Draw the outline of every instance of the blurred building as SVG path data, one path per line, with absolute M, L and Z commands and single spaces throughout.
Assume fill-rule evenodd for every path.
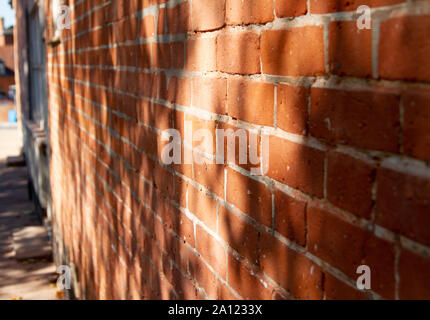
M 14 67 L 14 57 L 13 34 L 13 27 L 5 29 L 4 23 L 4 19 L 0 17 L 0 122 L 6 122 L 8 119 L 8 112 L 14 109 L 14 104 L 13 97 L 10 93 L 11 87 L 15 84 Z
M 43 1 L 13 1 L 13 6 L 16 13 L 16 24 L 14 29 L 15 55 L 16 59 L 15 64 L 17 70 L 16 77 L 16 90 L 15 99 L 17 107 L 18 124 L 22 130 L 24 151 L 30 178 L 29 184 L 30 192 L 35 203 L 36 212 L 43 221 L 46 215 L 48 188 L 48 154 L 46 130 L 47 126 L 46 102 L 47 96 L 45 73 L 45 53 L 43 39 L 44 18 L 43 9 Z M 7 37 L 4 42 L 9 43 Z

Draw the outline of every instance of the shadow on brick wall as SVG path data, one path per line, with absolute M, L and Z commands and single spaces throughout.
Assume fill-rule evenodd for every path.
M 385 203 L 378 204 L 372 192 L 385 173 L 379 165 L 384 157 L 414 152 L 402 148 L 404 133 L 401 128 L 400 98 L 410 93 L 408 85 L 399 90 L 385 88 L 369 78 L 373 75 L 370 31 L 356 31 L 350 23 L 336 22 L 329 26 L 328 88 L 312 78 L 301 79 L 295 84 L 276 83 L 278 102 L 276 115 L 278 128 L 292 134 L 304 135 L 302 144 L 270 136 L 270 167 L 266 176 L 253 179 L 223 165 L 181 165 L 161 166 L 158 159 L 165 144 L 156 133 L 167 128 L 176 128 L 183 133 L 183 123 L 189 116 L 195 125 L 205 127 L 208 123 L 194 119 L 180 110 L 164 107 L 163 102 L 180 104 L 191 84 L 178 80 L 189 75 L 177 69 L 174 78 L 168 71 L 167 57 L 175 66 L 181 65 L 177 45 L 158 42 L 156 46 L 140 45 L 133 51 L 133 44 L 107 49 L 102 60 L 106 65 L 137 66 L 145 71 L 137 73 L 131 68 L 68 68 L 68 77 L 90 82 L 100 82 L 109 89 L 89 87 L 76 81 L 69 83 L 71 95 L 58 90 L 59 100 L 69 103 L 62 105 L 57 124 L 64 155 L 70 158 L 65 181 L 70 191 L 56 225 L 61 228 L 70 259 L 78 268 L 78 279 L 88 299 L 193 299 L 197 298 L 302 299 L 369 298 L 354 288 L 357 265 L 368 264 L 374 273 L 373 291 L 387 298 L 393 298 L 395 289 L 394 265 L 398 240 L 393 244 L 374 236 L 375 221 L 395 232 L 412 236 L 400 226 L 388 226 Z M 186 10 L 182 6 L 165 12 L 167 32 L 184 34 L 184 44 L 191 33 Z M 297 35 L 285 31 L 272 46 L 281 50 L 297 45 Z M 286 58 L 273 63 L 273 69 L 295 73 L 297 67 Z M 319 63 L 312 55 L 312 61 L 305 61 L 307 76 L 322 75 Z M 254 118 L 253 110 L 244 103 L 239 116 L 244 119 Z M 178 207 L 187 208 L 206 226 L 193 225 L 188 215 Z M 110 13 L 125 11 L 115 6 L 123 2 L 113 1 Z M 69 55 L 65 63 L 74 65 L 78 55 Z M 84 104 L 80 95 L 91 101 L 100 101 L 99 105 Z M 148 69 L 148 60 L 160 67 L 161 71 Z M 83 111 L 92 121 L 72 107 L 78 105 L 85 106 Z M 226 86 L 226 95 L 216 103 L 227 103 L 229 90 Z M 427 199 L 414 199 L 410 201 L 426 206 Z M 246 43 L 236 49 L 246 57 Z M 239 97 L 250 93 L 242 87 L 236 93 Z M 225 189 L 228 203 L 235 205 L 226 207 L 222 201 Z M 213 128 L 221 128 L 225 125 L 214 120 Z M 79 47 L 79 38 L 74 38 L 72 47 Z M 109 31 L 109 41 L 116 41 L 114 33 Z M 143 23 L 138 22 L 136 32 L 140 34 Z M 206 191 L 189 181 L 196 181 L 205 187 Z M 87 127 L 90 135 L 75 125 Z M 417 211 L 418 220 L 423 222 L 421 211 Z M 358 227 L 357 219 L 364 223 L 365 228 Z M 166 39 L 167 35 L 156 35 L 157 39 Z M 425 241 L 423 233 L 415 241 Z M 227 169 L 227 186 L 223 181 Z M 377 198 L 385 192 L 377 190 Z M 234 118 L 227 125 L 236 123 Z

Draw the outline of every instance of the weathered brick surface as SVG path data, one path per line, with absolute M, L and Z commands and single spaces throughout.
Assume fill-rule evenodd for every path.
M 400 256 L 399 267 L 400 280 L 399 299 L 414 299 L 418 296 L 422 299 L 430 299 L 430 293 L 428 289 L 430 281 L 430 276 L 428 272 L 429 266 L 429 260 L 407 251 L 402 251 Z M 410 270 L 414 270 L 416 272 L 410 272 Z
M 260 73 L 260 40 L 258 34 L 253 32 L 232 31 L 228 30 L 229 31 L 223 31 L 217 38 L 217 70 L 229 73 L 248 74 L 255 74 Z
M 274 193 L 275 205 L 275 230 L 287 238 L 296 242 L 305 247 L 306 241 L 306 202 L 295 199 L 292 197 L 277 189 Z
M 422 15 L 424 16 L 412 17 L 407 16 L 395 18 L 383 22 L 381 26 L 379 52 L 380 60 L 379 71 L 380 77 L 390 79 L 399 79 L 423 81 L 430 82 L 430 72 L 428 54 L 430 50 L 430 40 L 427 35 L 427 31 L 430 26 L 430 15 Z
M 327 140 L 331 142 L 340 143 L 375 150 L 398 152 L 399 148 L 398 136 L 399 134 L 399 115 L 400 97 L 394 93 L 389 92 L 369 91 L 343 90 L 319 88 L 312 88 L 311 97 L 310 128 L 310 132 L 313 136 Z
M 276 115 L 277 127 L 289 132 L 297 134 L 306 134 L 307 127 L 308 107 L 308 91 L 306 87 L 292 85 L 280 84 L 277 90 L 277 111 Z
M 276 14 L 279 17 L 292 17 L 304 15 L 307 11 L 307 0 L 298 0 L 294 2 L 286 0 L 275 0 L 275 4 Z
M 245 80 L 238 78 L 233 78 L 228 80 L 228 115 L 237 119 L 243 120 L 255 124 L 273 126 L 274 118 L 274 86 L 268 83 Z
M 430 244 L 430 235 L 427 226 L 430 218 L 428 214 L 430 203 L 428 199 L 428 195 L 430 190 L 430 177 L 422 177 L 400 172 L 386 168 L 382 168 L 378 170 L 376 179 L 378 187 L 376 204 L 377 214 L 377 223 L 395 232 L 406 236 L 421 243 L 428 245 Z
M 358 266 L 364 264 L 369 266 L 372 271 L 372 286 L 373 290 L 390 299 L 394 298 L 395 281 L 394 280 L 394 250 L 392 244 L 377 238 L 372 234 L 349 223 L 337 217 L 331 213 L 308 205 L 307 215 L 308 219 L 308 246 L 311 252 L 323 259 L 331 264 L 335 265 L 348 276 L 354 277 Z
M 263 233 L 261 243 L 262 252 L 261 259 L 261 266 L 264 271 L 284 288 L 289 291 L 295 296 L 302 299 L 321 299 L 323 290 L 322 285 L 322 273 L 320 268 L 302 254 L 298 253 L 291 249 L 269 234 Z
M 430 120 L 430 90 L 415 90 L 404 94 L 404 127 L 403 131 L 404 147 L 404 152 L 409 155 L 426 161 L 430 161 L 430 133 L 427 125 Z
M 328 200 L 340 208 L 344 209 L 357 215 L 370 219 L 372 206 L 372 189 L 375 178 L 375 168 L 371 163 L 367 163 L 338 152 L 332 151 L 328 153 L 327 163 L 327 196 Z
M 252 0 L 244 2 L 240 0 L 226 0 L 226 22 L 233 25 L 252 24 L 252 23 L 259 24 L 265 23 L 269 22 L 273 20 L 273 0 Z
M 225 24 L 225 0 L 214 1 L 212 0 L 197 0 L 192 2 L 192 7 L 191 26 L 192 30 L 200 31 L 211 30 L 217 29 L 221 27 Z
M 338 21 L 336 22 L 332 22 L 329 27 L 329 58 L 330 70 L 333 74 L 363 77 L 370 77 L 372 74 L 372 31 L 368 29 L 358 29 L 356 21 Z
M 307 146 L 276 137 L 270 137 L 270 156 L 269 169 L 267 175 L 272 178 L 293 188 L 298 189 L 306 193 L 319 197 L 323 197 L 324 177 L 324 152 Z
M 401 3 L 406 2 L 406 0 L 366 0 L 362 1 L 354 0 L 353 1 L 347 0 L 325 0 L 327 1 L 321 0 L 310 0 L 310 12 L 319 14 L 323 13 L 336 12 L 356 10 L 359 6 L 364 5 L 371 7 L 377 7 L 384 6 L 393 5 Z
M 429 298 L 430 129 L 429 92 L 430 78 L 429 11 L 426 1 L 379 0 L 375 1 L 198 0 L 94 1 L 70 1 L 73 22 L 70 30 L 64 30 L 58 47 L 47 46 L 52 206 L 55 238 L 67 252 L 69 260 L 77 266 L 80 287 L 87 297 L 98 299 L 204 299 L 296 299 Z M 269 145 L 269 167 L 263 176 L 251 176 L 250 165 L 236 162 L 211 163 L 217 139 L 190 141 L 185 137 L 186 123 L 191 123 L 194 130 L 243 129 L 247 138 L 258 132 L 258 156 L 262 152 L 266 134 Z M 184 146 L 182 161 L 196 146 L 213 147 L 204 150 L 207 163 L 166 165 L 160 160 L 165 145 L 160 131 L 170 128 L 178 128 Z M 372 30 L 357 30 L 354 12 L 363 3 L 374 9 Z M 369 264 L 372 274 L 371 293 L 355 289 L 358 265 Z M 47 40 L 52 33 L 52 23 L 48 21 Z
M 288 76 L 305 76 L 322 75 L 325 73 L 324 58 L 324 51 L 323 28 L 318 26 L 307 26 L 305 27 L 300 27 L 289 30 L 271 30 L 263 31 L 261 38 L 261 57 L 263 73 L 270 74 Z

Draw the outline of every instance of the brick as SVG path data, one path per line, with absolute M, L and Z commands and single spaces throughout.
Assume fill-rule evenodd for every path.
M 154 36 L 155 34 L 155 20 L 154 16 L 150 15 L 145 17 L 141 20 L 140 33 L 140 37 L 143 38 L 149 38 Z
M 334 0 L 310 0 L 310 9 L 311 13 L 320 14 L 325 13 L 345 11 L 350 11 L 357 10 L 358 7 L 362 5 L 366 5 L 370 7 L 376 7 L 392 5 L 402 3 L 406 1 L 406 0 L 360 0 L 361 1 L 355 0 L 340 0 L 342 1 Z
M 418 299 L 422 300 L 430 298 L 430 275 L 428 271 L 430 268 L 430 259 L 422 257 L 405 250 L 402 250 L 399 260 L 399 299 Z
M 325 74 L 324 50 L 323 31 L 323 27 L 315 26 L 308 26 L 304 27 L 299 27 L 288 30 L 266 30 L 262 32 L 261 39 L 261 53 L 262 69 L 264 74 L 291 76 L 316 76 Z
M 197 182 L 201 184 L 210 191 L 217 195 L 220 198 L 224 199 L 224 166 L 219 164 L 207 164 L 205 163 L 201 165 L 194 163 L 194 177 Z M 192 129 L 195 130 L 195 128 Z
M 329 201 L 340 208 L 351 212 L 366 219 L 370 219 L 371 215 L 371 209 L 373 204 L 372 197 L 372 189 L 376 174 L 376 169 L 373 165 L 347 155 L 333 151 L 328 153 L 327 178 L 327 197 Z
M 275 0 L 275 4 L 276 16 L 279 17 L 293 17 L 300 16 L 306 14 L 307 10 L 307 0 L 297 0 L 293 2 L 286 0 Z
M 189 16 L 190 12 L 190 6 L 188 1 L 181 3 L 174 7 L 166 9 L 167 23 L 167 29 L 169 34 L 182 34 L 187 32 L 190 28 Z
M 167 99 L 172 103 L 177 104 L 183 106 L 190 106 L 191 102 L 191 91 L 190 80 L 186 78 L 180 78 L 172 77 L 169 81 L 167 96 Z
M 155 96 L 157 92 L 157 88 L 156 75 L 149 73 L 140 73 L 139 76 L 139 87 L 140 91 L 143 96 L 150 97 Z M 146 107 L 146 104 L 142 104 L 145 105 Z
M 242 211 L 250 216 L 257 221 L 265 225 L 270 227 L 272 223 L 272 203 L 270 190 L 262 183 L 247 177 L 232 169 L 228 168 L 227 171 L 227 187 L 226 196 L 227 202 L 231 203 Z
M 264 272 L 286 290 L 290 292 L 296 297 L 300 299 L 322 299 L 323 290 L 322 275 L 321 269 L 310 260 L 303 255 L 287 247 L 277 239 L 268 233 L 262 233 L 261 242 L 260 264 Z
M 325 298 L 328 300 L 367 300 L 368 298 L 365 291 L 362 291 L 352 287 L 344 283 L 328 273 L 324 273 L 324 282 Z
M 192 276 L 197 282 L 200 288 L 203 288 L 208 298 L 214 300 L 218 298 L 217 281 L 216 276 L 212 272 L 200 258 L 199 256 L 192 252 L 190 252 L 190 272 Z
M 164 43 L 153 43 L 152 46 L 151 66 L 155 68 L 164 69 L 169 69 L 171 66 L 170 48 L 170 44 Z
M 137 27 L 138 25 L 137 18 L 133 18 L 129 17 L 131 18 L 126 18 L 118 22 L 113 25 L 113 35 L 114 37 L 113 42 L 124 42 L 130 40 L 135 40 L 137 37 Z
M 186 47 L 186 69 L 189 71 L 199 71 L 203 72 L 212 71 L 216 70 L 216 37 L 191 37 L 187 40 Z
M 430 120 L 430 91 L 421 90 L 407 91 L 403 98 L 404 117 L 403 120 L 403 140 L 404 152 L 408 155 L 426 161 L 430 161 L 430 131 L 428 128 L 428 124 Z
M 240 292 L 242 297 L 246 300 L 267 300 L 271 298 L 271 290 L 263 285 L 255 276 L 254 272 L 247 269 L 240 261 L 236 260 L 233 256 L 229 255 L 228 271 L 229 277 L 228 281 L 231 287 L 238 292 Z
M 197 225 L 196 228 L 196 232 L 197 244 L 196 246 L 197 250 L 208 263 L 222 279 L 225 279 L 227 267 L 227 255 L 224 247 L 212 236 L 204 230 L 201 226 Z
M 157 26 L 157 34 L 165 34 L 167 31 L 166 13 L 166 9 L 164 8 L 160 8 L 158 13 Z
M 328 211 L 309 205 L 307 212 L 308 229 L 307 238 L 309 251 L 334 267 L 339 269 L 351 278 L 355 279 L 359 278 L 356 272 L 358 266 L 363 265 L 367 265 L 371 270 L 371 280 L 372 290 L 377 292 L 386 298 L 393 299 L 395 283 L 394 276 L 394 252 L 393 245 L 356 226 L 351 224 Z
M 357 26 L 357 22 L 355 21 L 340 21 L 332 22 L 329 27 L 329 58 L 330 72 L 341 76 L 372 77 L 372 30 L 366 29 L 359 29 Z
M 222 239 L 243 256 L 249 259 L 254 263 L 258 263 L 259 245 L 258 246 L 259 234 L 256 228 L 234 214 L 224 207 L 220 206 L 219 209 L 219 234 Z
M 308 89 L 301 86 L 279 84 L 277 88 L 277 103 L 276 122 L 278 127 L 288 132 L 304 135 L 306 132 L 308 114 Z
M 130 12 L 130 8 L 127 1 L 123 0 L 115 0 L 110 6 L 111 9 L 110 14 L 111 19 L 115 21 L 115 20 L 119 20 L 124 17 L 128 16 Z
M 238 298 L 227 286 L 222 283 L 218 281 L 217 285 L 218 291 L 218 299 L 221 300 L 238 300 Z
M 430 207 L 429 195 L 430 193 L 430 178 L 427 176 L 418 176 L 405 173 L 386 168 L 380 168 L 377 172 L 377 186 L 378 186 L 376 198 L 376 223 L 396 233 L 399 233 L 413 240 L 426 245 L 430 245 L 430 234 L 426 226 L 430 223 L 430 218 L 428 214 Z
M 190 187 L 189 183 L 179 176 L 175 176 L 174 178 L 175 188 L 175 193 L 173 197 L 170 199 L 172 200 L 181 207 L 184 208 L 186 207 L 186 202 L 187 194 L 188 190 Z M 177 165 L 180 167 L 185 167 L 184 169 L 184 173 L 188 173 L 187 170 L 191 170 L 191 165 Z M 172 168 L 175 169 L 177 173 L 177 167 Z
M 217 38 L 217 69 L 224 72 L 236 74 L 256 74 L 260 73 L 260 51 L 259 38 L 258 34 L 253 32 L 231 31 L 223 31 Z
M 381 90 L 359 91 L 319 88 L 312 88 L 311 95 L 310 132 L 312 136 L 336 143 L 341 143 L 368 149 L 393 152 L 399 151 L 399 103 L 400 97 L 395 93 Z M 384 122 L 379 120 L 384 118 Z
M 156 164 L 153 168 L 152 174 L 153 178 L 153 182 L 156 188 L 163 194 L 167 197 L 171 197 L 173 196 L 175 191 L 174 188 L 173 177 L 171 173 L 164 168 Z
M 392 19 L 382 22 L 380 28 L 379 57 L 379 76 L 386 79 L 399 80 L 423 81 L 430 82 L 430 61 L 428 57 L 430 53 L 430 39 L 427 34 L 430 27 L 430 15 L 424 15 L 422 16 L 406 16 Z
M 323 197 L 324 169 L 324 152 L 320 151 L 316 149 L 276 137 L 272 136 L 270 139 L 270 154 L 269 169 L 266 175 L 272 178 L 291 187 L 318 197 Z
M 107 45 L 109 42 L 109 33 L 112 31 L 108 29 L 112 27 L 106 27 L 108 28 L 103 28 L 96 30 L 93 32 L 93 36 L 94 46 L 98 46 Z
M 173 285 L 176 289 L 179 297 L 179 299 L 188 300 L 196 300 L 198 296 L 196 288 L 194 286 L 192 279 L 190 279 L 182 274 L 178 269 L 174 268 L 174 278 Z
M 195 136 L 193 142 L 189 141 L 190 145 L 192 144 L 193 148 L 192 152 L 195 160 L 195 173 L 193 177 L 210 189 L 218 194 L 224 194 L 220 189 L 220 183 L 224 182 L 221 174 L 222 166 L 218 165 L 215 166 L 213 159 L 206 158 L 198 152 L 202 151 L 209 154 L 215 155 L 216 136 L 213 134 L 220 124 L 216 121 L 203 119 L 186 113 L 184 121 L 191 122 L 193 134 L 199 130 L 207 130 L 211 134 L 200 139 Z M 207 175 L 212 175 L 217 181 L 209 182 Z M 208 166 L 202 166 L 205 162 Z M 199 160 L 202 161 L 200 165 Z M 201 156 L 201 159 L 197 158 Z
M 178 234 L 181 239 L 182 239 L 192 247 L 196 246 L 195 245 L 194 229 L 193 222 L 187 217 L 183 214 L 180 215 L 179 224 L 179 229 Z
M 193 188 L 190 187 L 188 197 L 188 207 L 191 213 L 192 213 L 201 221 L 208 227 L 213 231 L 216 232 L 217 228 L 217 205 L 214 199 L 211 198 L 205 191 Z
M 150 125 L 155 128 L 162 131 L 171 128 L 172 124 L 172 112 L 170 108 L 165 107 L 165 106 L 160 104 L 154 103 L 153 106 L 152 112 L 148 115 L 149 119 L 147 119 L 146 124 Z
M 183 42 L 176 42 L 171 44 L 171 50 L 172 64 L 172 68 L 177 69 L 183 69 L 185 65 L 185 46 Z
M 257 124 L 269 126 L 273 126 L 274 114 L 274 85 L 258 81 L 254 81 L 240 78 L 229 78 L 227 83 L 228 89 L 227 103 L 228 115 L 234 118 Z
M 225 16 L 225 0 L 194 0 L 192 4 L 191 29 L 195 31 L 206 31 L 213 30 L 221 28 L 224 24 Z
M 150 0 L 151 4 L 154 5 L 158 6 L 159 5 L 165 3 L 166 3 L 170 0 Z M 149 1 L 148 0 L 144 0 L 144 4 L 143 8 L 147 7 L 148 5 L 149 7 L 149 4 L 145 4 L 145 2 Z
M 153 193 L 158 195 L 153 197 L 151 205 L 152 209 L 157 213 L 157 215 L 161 217 L 167 233 L 171 230 L 178 234 L 179 227 L 180 211 L 169 202 L 169 200 L 164 197 L 159 193 Z
M 244 2 L 240 0 L 226 0 L 226 20 L 227 24 L 231 25 L 254 24 L 260 24 L 269 22 L 273 20 L 273 0 L 251 0 Z
M 137 50 L 138 47 L 134 45 L 126 45 L 128 46 L 123 46 L 119 47 L 119 54 L 118 65 L 125 66 L 135 66 L 138 53 Z
M 192 91 L 193 95 L 192 105 L 197 108 L 205 110 L 211 112 L 221 114 L 226 114 L 227 83 L 226 79 L 218 78 L 208 78 L 194 78 L 192 83 L 193 83 Z
M 141 68 L 149 68 L 151 65 L 151 45 L 147 43 L 148 44 L 142 44 L 138 46 L 137 51 L 137 66 Z
M 261 154 L 260 146 L 261 144 L 261 137 L 257 132 L 243 129 L 234 124 L 238 123 L 234 120 L 227 124 L 220 123 L 217 129 L 225 130 L 219 134 L 220 141 L 218 143 L 215 138 L 215 143 L 217 143 L 217 147 L 220 147 L 223 142 L 224 146 L 223 154 L 218 154 L 220 160 L 227 164 L 229 161 L 233 162 L 245 170 L 251 172 L 252 169 L 256 170 L 260 170 Z M 218 150 L 222 152 L 222 148 Z
M 167 100 L 168 98 L 168 79 L 166 73 L 162 72 L 156 74 L 155 78 L 156 84 L 156 93 L 155 97 L 160 99 Z
M 303 246 L 306 244 L 306 203 L 303 201 L 297 200 L 278 189 L 275 189 L 274 193 L 275 213 L 275 230 L 287 238 L 294 241 Z

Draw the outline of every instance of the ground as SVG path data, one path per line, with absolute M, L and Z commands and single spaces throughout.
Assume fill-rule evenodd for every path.
M 33 206 L 28 197 L 27 184 L 27 172 L 25 167 L 20 167 L 12 168 L 6 167 L 6 158 L 9 156 L 17 156 L 20 152 L 20 146 L 18 132 L 15 126 L 0 123 L 0 299 L 5 300 L 14 299 L 47 300 L 56 299 L 57 288 L 51 284 L 55 272 L 55 268 L 52 262 L 45 261 L 34 261 L 30 260 L 18 262 L 13 258 L 12 239 L 12 235 L 15 230 L 26 223 L 33 209 Z

